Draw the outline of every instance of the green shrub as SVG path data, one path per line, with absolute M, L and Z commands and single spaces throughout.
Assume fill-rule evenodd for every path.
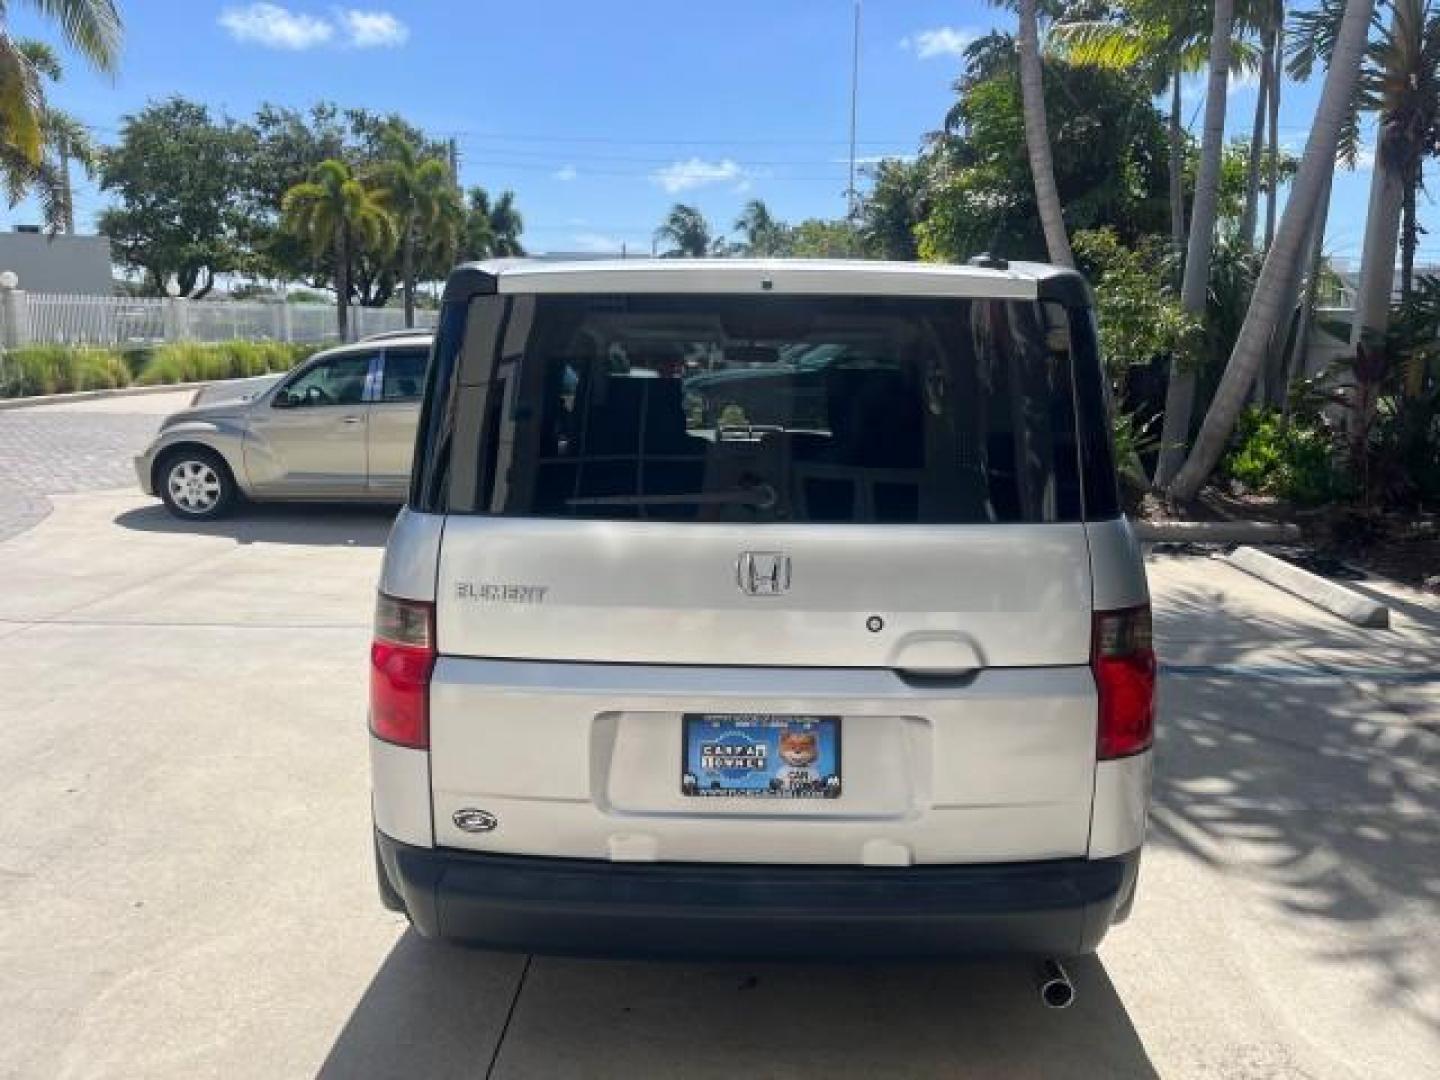
M 1336 439 L 1320 419 L 1293 417 L 1287 422 L 1276 411 L 1253 408 L 1245 411 L 1237 425 L 1233 448 L 1222 465 L 1225 474 L 1255 492 L 1271 495 L 1303 505 L 1315 505 L 1349 497 L 1350 485 L 1339 463 Z
M 256 376 L 288 370 L 318 350 L 316 345 L 267 341 L 229 341 L 217 343 L 177 342 L 157 347 L 137 381 L 150 385 L 208 381 Z
M 0 396 L 17 397 L 123 387 L 132 383 L 131 373 L 124 360 L 117 352 L 102 348 L 53 345 L 23 347 L 6 351 L 0 359 Z

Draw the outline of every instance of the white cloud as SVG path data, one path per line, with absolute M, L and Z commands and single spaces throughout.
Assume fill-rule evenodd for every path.
M 690 160 L 675 162 L 652 173 L 651 180 L 671 195 L 702 187 L 734 181 L 742 188 L 749 181 L 746 172 L 738 163 L 728 158 L 711 162 L 693 156 Z
M 901 39 L 900 44 L 902 48 L 913 51 L 919 59 L 923 60 L 946 56 L 958 58 L 962 57 L 966 48 L 977 39 L 977 34 L 972 30 L 948 26 L 943 26 L 921 31 Z
M 224 9 L 218 22 L 236 41 L 271 48 L 300 51 L 334 43 L 356 48 L 396 47 L 408 40 L 410 30 L 399 18 L 385 11 L 364 11 L 356 9 L 335 9 L 330 18 L 292 10 L 277 4 L 262 2 Z
M 225 9 L 219 17 L 219 24 L 238 41 L 273 48 L 300 51 L 327 43 L 334 35 L 334 27 L 327 20 L 310 15 L 291 11 L 278 5 L 269 3 L 253 3 L 243 7 Z
M 624 246 L 624 242 L 617 238 L 593 232 L 582 232 L 573 235 L 573 242 L 578 251 L 605 253 L 619 253 Z
M 1259 73 L 1255 71 L 1231 70 L 1228 76 L 1228 92 L 1233 95 L 1239 93 L 1258 89 L 1260 81 Z
M 578 176 L 578 172 L 576 168 L 573 164 L 566 164 L 552 174 L 552 178 L 559 181 L 566 182 L 575 180 Z
M 341 9 L 336 12 L 336 18 L 349 46 L 356 48 L 396 47 L 405 43 L 409 37 L 409 28 L 393 14 L 383 11 L 364 11 L 353 9 Z

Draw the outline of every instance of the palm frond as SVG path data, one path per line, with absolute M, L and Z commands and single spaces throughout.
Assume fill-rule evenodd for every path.
M 111 73 L 117 66 L 121 43 L 122 23 L 114 0 L 28 0 L 30 6 L 57 24 L 66 43 L 102 72 Z

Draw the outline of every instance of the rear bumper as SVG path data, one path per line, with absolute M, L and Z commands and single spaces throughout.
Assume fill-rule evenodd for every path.
M 1000 954 L 1071 956 L 1092 953 L 1135 889 L 1140 851 L 1102 860 L 1071 859 L 1028 863 L 893 868 L 683 863 L 631 863 L 486 854 L 408 846 L 376 831 L 380 870 L 420 934 L 498 949 L 554 954 L 647 957 L 798 958 L 920 958 Z

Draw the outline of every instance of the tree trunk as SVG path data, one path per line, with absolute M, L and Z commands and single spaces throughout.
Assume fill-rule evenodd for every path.
M 1025 133 L 1038 210 L 1051 263 L 1073 268 L 1074 262 L 1054 174 L 1053 158 L 1048 129 L 1038 37 L 1037 0 L 1019 0 L 1019 56 Z
M 340 343 L 349 342 L 350 247 L 347 226 L 342 226 L 337 232 L 335 239 L 337 314 L 337 326 Z
M 404 323 L 407 328 L 412 328 L 415 324 L 415 286 L 414 251 L 415 243 L 413 215 L 406 222 L 402 253 L 402 272 L 404 292 Z
M 1279 118 L 1283 80 L 1280 75 L 1283 69 L 1284 36 L 1283 11 L 1277 11 L 1276 16 L 1280 21 L 1280 26 L 1271 44 L 1271 52 L 1268 57 L 1271 70 L 1271 91 L 1268 103 L 1269 111 L 1269 131 L 1267 163 L 1265 246 L 1267 252 L 1274 241 L 1278 208 L 1279 164 Z
M 1288 417 L 1291 406 L 1289 388 L 1294 381 L 1305 376 L 1309 349 L 1318 303 L 1319 284 L 1324 260 L 1324 240 L 1328 222 L 1333 186 L 1333 169 L 1325 178 L 1312 228 L 1305 294 L 1293 350 L 1286 367 L 1286 383 L 1281 412 Z
M 1388 328 L 1390 307 L 1393 295 L 1398 240 L 1405 193 L 1402 178 L 1391 163 L 1393 156 L 1387 149 L 1388 141 L 1382 127 L 1373 170 L 1355 311 L 1352 325 L 1351 344 L 1357 346 L 1366 338 L 1382 336 Z
M 1210 69 L 1202 144 L 1180 300 L 1183 311 L 1201 319 L 1205 317 L 1211 260 L 1218 209 L 1233 27 L 1234 0 L 1216 0 L 1209 56 Z M 1197 358 L 1190 347 L 1182 347 L 1173 358 L 1166 398 L 1161 448 L 1155 481 L 1157 489 L 1165 487 L 1181 466 L 1188 443 L 1194 404 Z
M 1417 192 L 1422 179 L 1417 175 L 1405 179 L 1403 186 L 1402 221 L 1401 232 L 1401 291 L 1402 299 L 1408 301 L 1413 291 L 1416 253 L 1419 240 L 1419 227 L 1417 215 Z
M 1266 125 L 1273 78 L 1273 52 L 1272 47 L 1273 31 L 1267 27 L 1262 37 L 1263 58 L 1250 144 L 1246 183 L 1246 195 L 1240 233 L 1243 242 L 1252 249 L 1255 245 L 1261 187 L 1261 179 L 1266 147 Z
M 1178 254 L 1184 250 L 1186 228 L 1184 194 L 1184 150 L 1182 120 L 1182 75 L 1180 59 L 1177 54 L 1172 83 L 1172 96 L 1169 120 L 1169 196 L 1171 215 L 1171 235 L 1174 251 Z
M 1305 152 L 1273 244 L 1267 256 L 1236 345 L 1188 460 L 1168 489 L 1172 498 L 1189 500 L 1197 494 L 1219 460 L 1260 365 L 1279 317 L 1281 294 L 1305 248 L 1321 192 L 1328 176 L 1334 173 L 1337 141 L 1354 97 L 1361 61 L 1365 52 L 1374 0 L 1348 0 Z

